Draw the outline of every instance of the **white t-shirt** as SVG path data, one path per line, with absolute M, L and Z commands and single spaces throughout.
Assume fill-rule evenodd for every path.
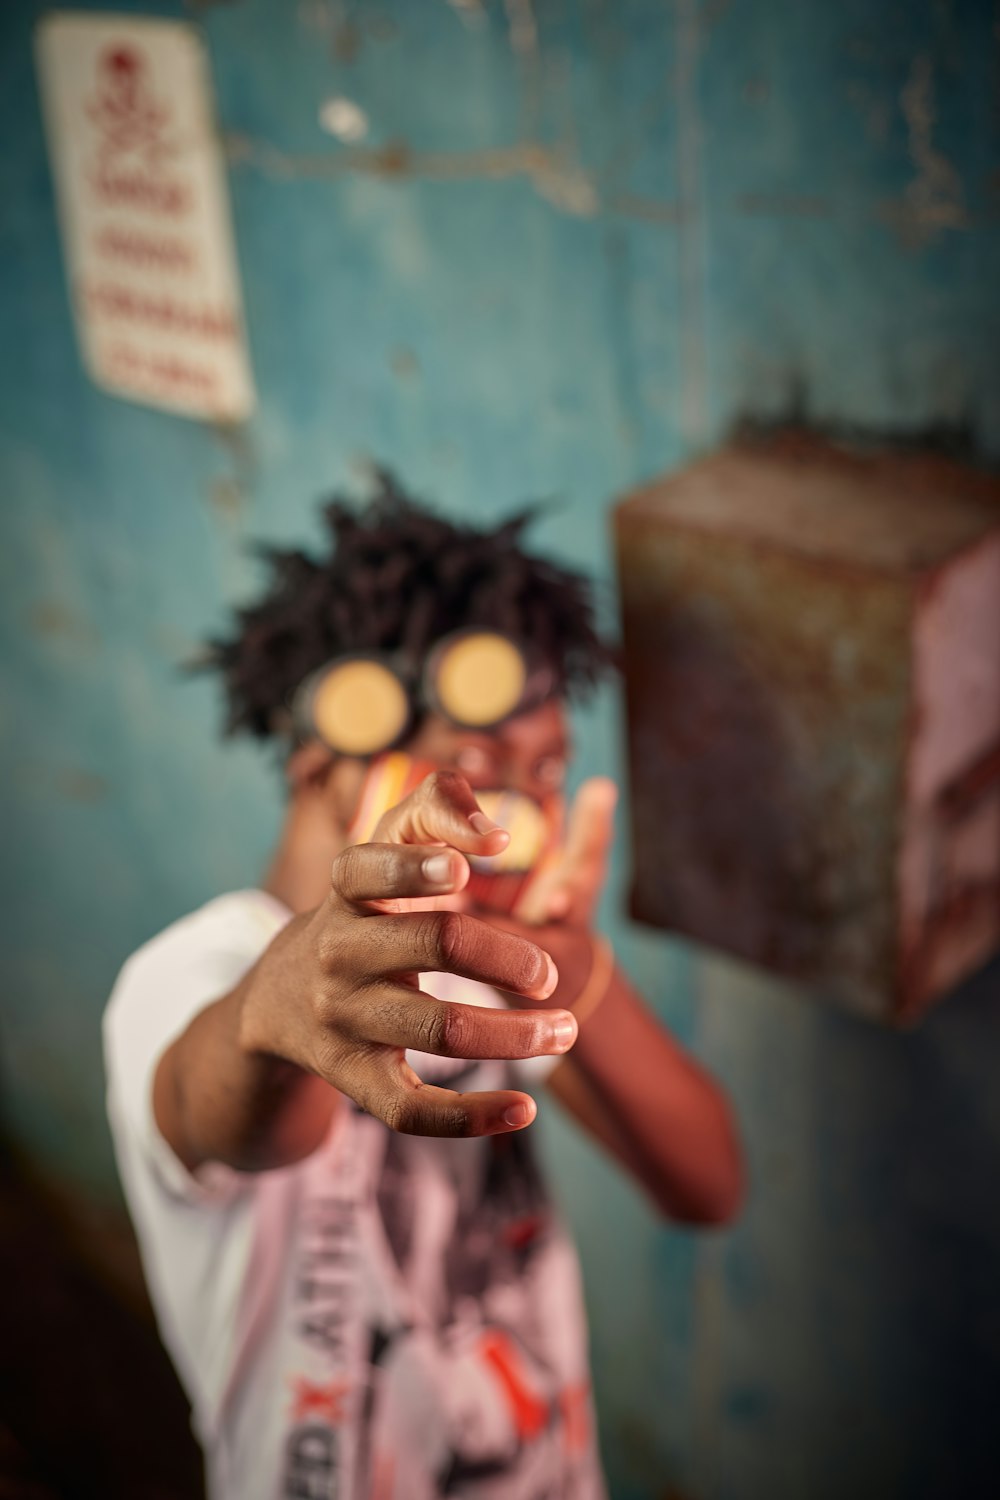
M 204 1006 L 233 987 L 288 919 L 288 911 L 259 890 L 222 896 L 166 930 L 128 959 L 116 984 L 104 1022 L 109 1114 L 118 1161 L 161 1331 L 191 1400 L 195 1431 L 205 1450 L 211 1500 L 603 1500 L 605 1493 L 596 1445 L 578 1265 L 534 1161 L 530 1131 L 466 1141 L 400 1136 L 344 1100 L 326 1141 L 313 1155 L 289 1168 L 249 1175 L 212 1164 L 190 1175 L 162 1138 L 152 1113 L 152 1082 L 161 1053 Z M 408 1053 L 419 1076 L 467 1091 L 531 1085 L 554 1060 L 466 1062 Z M 451 975 L 432 975 L 423 984 L 443 999 L 501 1006 L 497 992 Z

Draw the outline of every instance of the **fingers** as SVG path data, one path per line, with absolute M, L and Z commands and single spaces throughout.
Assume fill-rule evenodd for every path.
M 462 1093 L 422 1083 L 406 1063 L 385 1054 L 371 1060 L 360 1089 L 354 1096 L 364 1109 L 394 1130 L 402 1133 L 440 1137 L 473 1137 L 510 1132 L 530 1124 L 536 1113 L 534 1101 L 524 1093 L 513 1091 Z
M 504 1010 L 439 1000 L 405 985 L 388 985 L 374 994 L 361 994 L 339 1009 L 338 1030 L 351 1041 L 379 1044 L 463 1059 L 519 1059 L 547 1055 L 562 1055 L 574 1045 L 578 1028 L 571 1012 L 560 1010 Z
M 614 814 L 618 793 L 614 782 L 604 777 L 593 777 L 581 785 L 570 811 L 565 842 L 557 866 L 529 884 L 515 913 L 526 922 L 537 925 L 552 921 L 573 920 L 581 923 L 590 920 L 605 878 L 608 852 L 613 836 Z
M 614 815 L 618 794 L 616 784 L 608 777 L 593 777 L 582 783 L 573 802 L 569 817 L 564 852 L 565 862 L 570 868 L 604 861 L 613 836 Z
M 552 994 L 558 982 L 558 972 L 549 954 L 525 937 L 500 931 L 491 923 L 454 911 L 434 911 L 400 915 L 377 916 L 365 921 L 353 936 L 356 945 L 354 960 L 364 974 L 374 977 L 414 972 L 447 972 L 542 1001 Z
M 520 923 L 536 926 L 564 917 L 569 912 L 572 902 L 572 896 L 562 872 L 562 862 L 561 857 L 557 865 L 530 879 L 521 894 L 512 914 Z
M 549 955 L 531 941 L 499 932 L 493 925 L 452 910 L 432 910 L 401 915 L 373 914 L 350 924 L 350 931 L 328 929 L 331 965 L 357 973 L 364 980 L 412 972 L 449 972 L 537 999 L 546 999 L 556 988 L 558 973 Z M 461 854 L 444 849 L 362 844 L 343 851 L 334 863 L 332 875 L 333 897 L 353 906 L 405 897 L 427 897 L 460 888 L 468 880 L 469 868 Z
M 509 843 L 509 835 L 482 812 L 466 779 L 457 772 L 442 770 L 429 775 L 410 796 L 383 816 L 375 830 L 374 839 L 380 842 L 410 844 L 431 844 L 440 842 L 475 855 L 495 855 Z
M 499 932 L 493 925 L 455 911 L 436 910 L 402 915 L 373 914 L 337 933 L 330 961 L 353 970 L 367 980 L 401 973 L 446 971 L 537 999 L 545 999 L 555 988 L 559 977 L 550 956 L 530 940 Z M 461 854 L 444 848 L 374 844 L 354 846 L 339 854 L 332 868 L 333 897 L 354 907 L 401 898 L 429 897 L 460 889 L 468 881 L 469 866 Z
M 347 847 L 334 861 L 331 874 L 332 889 L 346 904 L 357 905 L 390 899 L 431 897 L 462 890 L 469 879 L 469 864 L 459 852 L 438 846 L 422 847 L 388 843 L 369 843 Z

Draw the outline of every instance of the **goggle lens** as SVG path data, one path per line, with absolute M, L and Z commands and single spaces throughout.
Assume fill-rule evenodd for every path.
M 431 662 L 429 676 L 437 706 L 449 719 L 473 729 L 496 725 L 513 713 L 522 701 L 527 681 L 527 670 L 524 656 L 514 643 L 504 636 L 490 632 L 478 632 L 444 643 Z
M 395 742 L 405 729 L 410 717 L 409 697 L 401 681 L 390 669 L 377 661 L 357 659 L 336 665 L 323 674 L 314 690 L 311 707 L 311 716 L 316 729 L 325 742 L 340 753 L 355 756 L 368 756 Z
M 316 732 L 333 751 L 350 756 L 369 757 L 401 741 L 418 712 L 432 708 L 459 727 L 475 730 L 492 729 L 524 708 L 541 701 L 551 689 L 551 672 L 538 668 L 530 675 L 526 656 L 516 642 L 497 632 L 469 630 L 442 640 L 430 654 L 421 681 L 414 680 L 394 655 L 365 654 L 332 661 L 301 686 L 292 712 L 303 736 Z

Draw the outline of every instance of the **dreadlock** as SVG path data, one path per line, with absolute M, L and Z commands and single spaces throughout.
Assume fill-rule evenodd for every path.
M 504 631 L 533 645 L 552 669 L 561 695 L 588 691 L 613 661 L 613 653 L 597 634 L 587 578 L 522 551 L 521 535 L 538 513 L 538 506 L 522 510 L 488 532 L 453 523 L 419 505 L 385 470 L 379 470 L 375 497 L 361 508 L 336 495 L 322 509 L 332 546 L 325 558 L 264 546 L 258 549 L 270 571 L 269 586 L 260 601 L 238 611 L 233 635 L 209 642 L 208 666 L 221 672 L 228 704 L 227 731 L 268 738 L 287 728 L 289 707 L 300 682 L 334 656 L 355 651 L 401 649 L 419 660 L 437 640 L 459 627 L 480 625 Z

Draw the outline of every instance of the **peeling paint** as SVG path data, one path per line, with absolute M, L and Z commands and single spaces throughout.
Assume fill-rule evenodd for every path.
M 405 141 L 394 141 L 378 147 L 345 149 L 339 152 L 288 154 L 267 142 L 244 135 L 225 136 L 226 155 L 232 166 L 249 166 L 272 178 L 288 180 L 335 180 L 355 175 L 370 176 L 387 180 L 471 181 L 478 179 L 528 178 L 541 197 L 573 216 L 592 216 L 598 212 L 599 198 L 593 182 L 577 163 L 565 159 L 559 150 L 531 143 L 466 152 L 416 152 Z
M 968 228 L 968 218 L 961 181 L 957 169 L 933 143 L 933 129 L 935 121 L 933 66 L 929 57 L 923 54 L 914 59 L 908 79 L 900 95 L 901 110 L 908 129 L 909 152 L 917 174 L 900 199 L 883 205 L 882 216 L 894 227 L 906 248 L 919 249 L 941 231 Z

